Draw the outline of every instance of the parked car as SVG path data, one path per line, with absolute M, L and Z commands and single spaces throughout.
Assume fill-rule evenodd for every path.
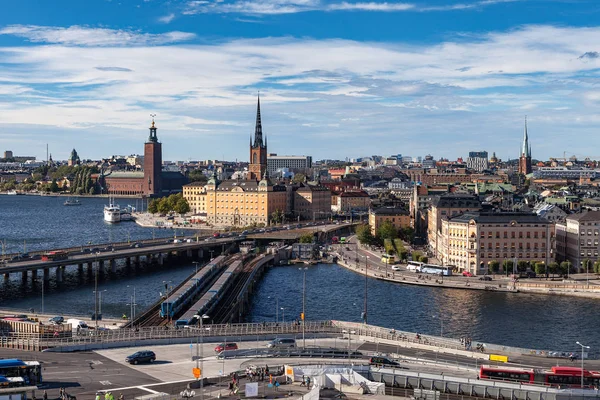
M 462 276 L 469 277 L 473 277 L 473 274 L 471 272 L 467 271 L 463 271 L 462 274 Z
M 399 366 L 401 365 L 397 362 L 384 357 L 371 357 L 369 361 L 370 366 L 371 365 L 380 366 Z
M 483 276 L 479 278 L 479 280 L 486 281 L 492 281 L 492 277 L 488 276 Z
M 295 339 L 280 338 L 276 338 L 267 344 L 268 349 L 269 348 L 292 348 L 296 347 L 296 343 Z
M 126 362 L 136 365 L 136 364 L 141 363 L 147 362 L 151 363 L 155 361 L 156 359 L 155 353 L 153 351 L 149 351 L 145 350 L 146 351 L 139 351 L 127 357 L 126 358 Z
M 222 344 L 218 344 L 214 349 L 215 353 L 219 353 L 225 350 L 236 350 L 239 348 L 238 347 L 237 343 L 220 343 Z
M 60 316 L 56 316 L 49 318 L 48 322 L 51 324 L 55 325 L 59 325 L 63 323 L 64 321 L 64 317 Z

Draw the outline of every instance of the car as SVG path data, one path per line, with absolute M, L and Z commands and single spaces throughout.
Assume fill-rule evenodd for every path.
M 114 247 L 112 246 L 107 246 L 103 248 L 103 251 L 112 251 L 110 252 L 114 251 Z
M 370 365 L 381 366 L 399 366 L 401 365 L 397 362 L 384 357 L 372 357 L 368 360 Z
M 480 280 L 485 281 L 492 281 L 492 277 L 488 276 L 482 276 L 478 279 Z
M 139 351 L 131 355 L 126 357 L 126 362 L 136 365 L 139 363 L 143 363 L 147 362 L 151 363 L 155 361 L 156 360 L 156 356 L 154 352 L 152 351 L 145 350 L 143 351 Z
M 182 242 L 182 240 L 178 239 L 174 239 L 173 242 L 175 244 L 183 243 Z
M 55 316 L 50 318 L 49 318 L 48 322 L 53 325 L 59 325 L 63 323 L 64 321 L 64 317 L 60 316 Z
M 462 274 L 462 276 L 467 277 L 473 277 L 473 274 L 471 272 L 467 271 L 463 271 Z
M 237 343 L 219 343 L 214 349 L 215 353 L 219 353 L 225 350 L 236 350 L 239 348 L 238 347 Z
M 400 266 L 398 265 L 392 265 L 392 270 L 397 271 L 401 270 Z
M 220 237 L 220 233 L 216 232 L 213 234 L 213 238 L 218 238 Z
M 296 347 L 296 343 L 295 339 L 281 338 L 276 338 L 267 344 L 268 349 L 269 348 L 292 348 Z

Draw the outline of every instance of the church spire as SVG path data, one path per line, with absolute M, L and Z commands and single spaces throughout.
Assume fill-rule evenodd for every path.
M 155 125 L 154 116 L 155 118 L 156 114 L 150 114 L 151 118 L 152 116 L 152 121 L 150 129 L 149 127 L 150 132 L 148 140 L 148 142 L 158 142 L 157 135 L 156 130 L 157 132 L 157 129 Z
M 260 109 L 260 97 L 258 97 L 257 110 L 256 120 L 255 131 L 255 135 L 253 147 L 255 148 L 260 147 L 264 147 L 263 143 L 262 132 L 262 127 Z
M 526 157 L 530 157 L 531 155 L 531 148 L 528 141 L 527 121 L 527 117 L 525 117 L 525 121 L 524 134 L 522 148 L 521 155 Z

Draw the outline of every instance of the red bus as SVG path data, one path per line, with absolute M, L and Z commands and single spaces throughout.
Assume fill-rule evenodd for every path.
M 564 388 L 571 387 L 581 387 L 582 368 L 555 366 L 548 370 L 524 368 L 500 366 L 483 365 L 480 369 L 479 375 L 480 379 L 485 379 L 534 384 L 547 386 Z M 596 388 L 600 386 L 600 372 L 594 371 L 583 370 L 584 382 L 584 387 L 592 387 Z
M 64 251 L 51 251 L 43 254 L 41 259 L 43 260 L 41 261 L 56 261 L 68 259 L 68 253 Z

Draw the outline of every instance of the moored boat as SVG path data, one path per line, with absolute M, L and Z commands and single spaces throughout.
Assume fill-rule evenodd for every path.
M 119 206 L 113 203 L 112 199 L 109 198 L 109 204 L 105 206 L 104 207 L 104 220 L 107 222 L 113 223 L 120 222 L 121 220 L 121 211 Z

